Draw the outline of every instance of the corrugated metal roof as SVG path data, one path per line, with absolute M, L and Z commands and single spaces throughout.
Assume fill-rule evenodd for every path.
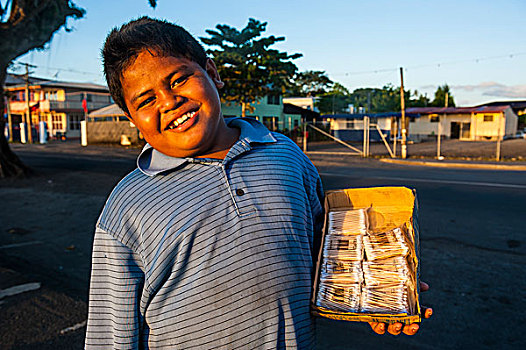
M 40 78 L 30 77 L 29 79 L 31 86 L 53 87 L 57 87 L 79 89 L 97 90 L 99 91 L 108 92 L 109 90 L 107 86 L 98 84 L 91 83 L 71 82 L 60 81 L 44 79 Z M 18 88 L 25 87 L 25 81 L 22 76 L 19 75 L 9 74 L 6 79 L 6 85 L 10 88 Z
M 17 74 L 7 73 L 5 83 L 6 86 L 10 87 L 23 86 L 25 87 L 25 75 L 23 74 Z M 30 84 L 39 84 L 39 83 L 48 81 L 50 80 L 36 77 L 31 77 L 30 75 L 29 80 Z
M 344 119 L 362 119 L 366 116 L 373 118 L 380 118 L 401 117 L 401 112 L 385 112 L 383 113 L 367 113 L 345 114 L 326 114 L 321 116 L 321 118 Z M 408 113 L 406 110 L 406 117 L 420 117 L 420 113 L 413 113 L 415 112 Z
M 526 105 L 526 100 L 507 100 L 503 101 L 495 101 L 478 105 L 478 107 L 485 106 L 491 106 L 506 105 L 510 105 L 510 107 L 515 108 L 515 106 L 525 107 Z
M 125 115 L 122 109 L 116 104 L 112 104 L 112 105 L 107 106 L 89 113 L 88 117 L 92 117 L 115 116 L 125 116 Z
M 406 113 L 427 114 L 460 114 L 483 113 L 499 113 L 510 107 L 507 105 L 502 106 L 488 106 L 466 107 L 450 107 L 446 108 L 444 107 L 415 107 L 406 109 Z

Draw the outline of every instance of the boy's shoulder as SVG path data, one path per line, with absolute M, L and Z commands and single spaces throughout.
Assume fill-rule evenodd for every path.
M 269 131 L 266 126 L 257 120 L 249 117 L 245 118 L 236 117 L 238 118 L 226 118 L 227 125 L 237 127 L 241 129 L 241 134 L 240 139 L 244 139 L 251 144 L 253 148 L 269 148 L 275 151 L 288 152 L 303 156 L 304 155 L 300 148 L 288 137 L 278 132 Z
M 140 168 L 136 168 L 119 181 L 110 194 L 107 199 L 104 207 L 97 222 L 97 227 L 105 231 L 115 237 L 117 233 L 112 227 L 119 227 L 111 222 L 112 218 L 116 217 L 125 212 L 133 212 L 132 207 L 134 206 L 140 201 L 141 197 L 147 195 L 143 190 L 145 183 L 151 181 L 151 178 L 147 176 L 138 169 Z

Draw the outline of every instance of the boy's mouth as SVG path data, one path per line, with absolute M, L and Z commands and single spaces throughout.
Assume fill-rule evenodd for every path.
M 192 111 L 186 113 L 178 118 L 172 121 L 166 128 L 166 130 L 172 130 L 179 131 L 179 129 L 183 129 L 183 126 L 187 126 L 184 124 L 186 123 L 190 120 L 194 120 L 193 119 L 197 112 L 196 111 Z

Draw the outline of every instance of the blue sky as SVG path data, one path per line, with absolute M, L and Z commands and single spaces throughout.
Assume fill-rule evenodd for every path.
M 438 85 L 449 84 L 458 105 L 467 106 L 497 100 L 526 99 L 526 0 L 477 1 L 467 0 L 420 1 L 412 0 L 385 1 L 381 0 L 357 1 L 316 0 L 218 1 L 197 1 L 159 0 L 157 9 L 150 9 L 147 0 L 75 0 L 76 4 L 88 11 L 83 19 L 67 23 L 74 31 L 67 33 L 63 30 L 55 35 L 46 51 L 32 52 L 17 60 L 38 66 L 33 72 L 37 76 L 76 81 L 104 82 L 101 72 L 100 49 L 109 30 L 131 19 L 144 15 L 166 19 L 181 25 L 197 36 L 205 36 L 205 29 L 212 29 L 218 24 L 226 24 L 242 29 L 250 18 L 268 22 L 266 35 L 286 36 L 286 40 L 278 45 L 279 49 L 292 53 L 302 53 L 303 57 L 295 61 L 300 70 L 323 70 L 335 81 L 339 82 L 351 90 L 362 87 L 381 87 L 387 84 L 400 85 L 399 67 L 404 67 L 404 82 L 407 89 L 415 90 L 432 96 Z

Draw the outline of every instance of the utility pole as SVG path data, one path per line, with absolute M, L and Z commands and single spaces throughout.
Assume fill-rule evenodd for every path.
M 13 142 L 13 136 L 12 117 L 10 107 L 10 97 L 6 97 L 5 100 L 6 107 L 7 111 L 8 121 L 9 141 L 9 142 Z
M 405 109 L 404 88 L 403 72 L 403 68 L 401 67 L 400 66 L 401 86 L 401 124 L 402 137 L 401 144 L 401 155 L 403 159 L 407 159 L 407 135 L 406 122 Z
M 32 128 L 30 104 L 29 82 L 29 66 L 33 67 L 35 67 L 27 63 L 24 63 L 25 67 L 26 67 L 25 82 L 26 82 L 25 87 L 25 94 L 27 105 L 26 124 L 26 128 L 28 136 L 28 141 L 31 145 L 32 141 Z
M 497 118 L 498 125 L 497 138 L 496 161 L 498 162 L 500 161 L 501 153 L 501 119 L 499 115 Z
M 398 121 L 397 117 L 394 117 L 394 130 L 393 147 L 393 152 L 396 158 L 397 141 L 398 133 Z
M 439 116 L 438 125 L 438 130 L 437 135 L 438 133 L 437 144 L 437 159 L 441 160 L 441 153 L 440 155 L 441 149 L 441 120 Z M 447 110 L 448 104 L 448 92 L 446 92 L 445 95 L 445 107 Z M 445 121 L 446 114 L 445 110 L 443 114 L 443 118 Z
M 307 126 L 307 120 L 305 116 L 303 119 L 303 152 L 306 153 L 307 151 L 307 141 L 308 137 Z

